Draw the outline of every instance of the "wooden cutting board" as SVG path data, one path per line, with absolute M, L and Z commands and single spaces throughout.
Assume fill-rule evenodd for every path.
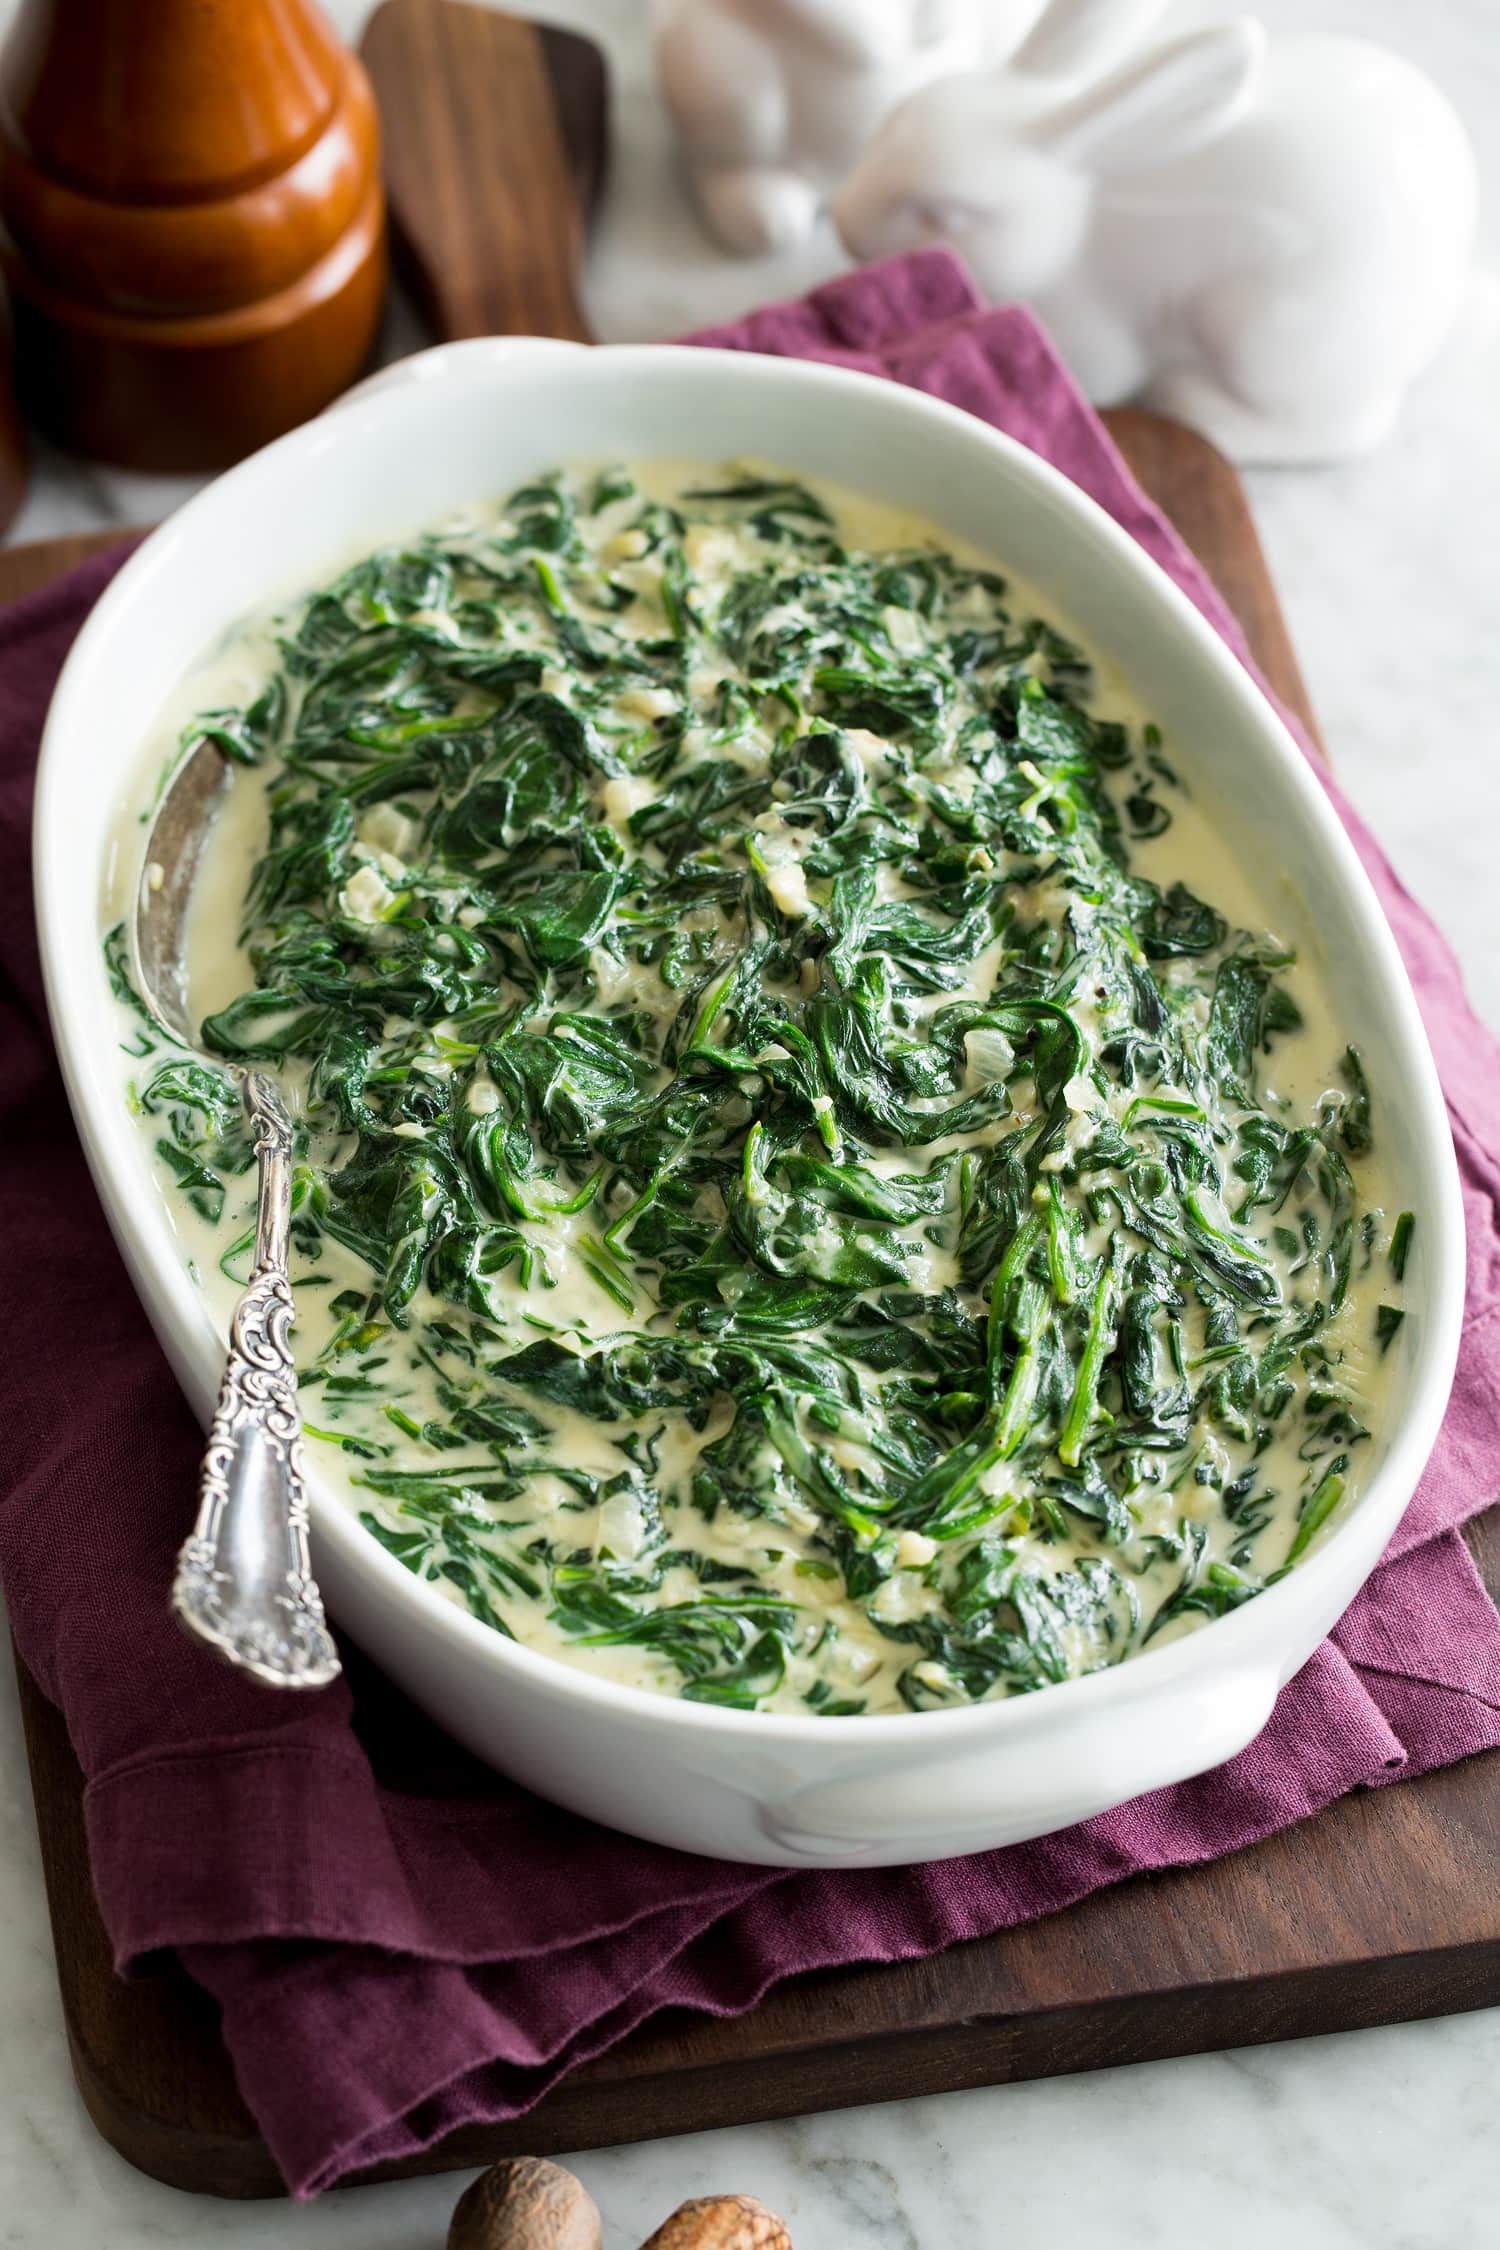
M 1212 1866 L 1132 1881 L 1041 1922 L 919 1962 L 793 1979 L 737 2021 L 680 2018 L 640 2032 L 566 2081 L 517 2125 L 466 2129 L 423 2157 L 368 2178 L 478 2165 L 503 2154 L 560 2152 L 895 2098 L 1471 2009 L 1500 2001 L 1500 1751 L 1394 1789 L 1349 1798 L 1308 1823 Z M 83 2101 L 103 2137 L 139 2168 L 178 2187 L 238 2198 L 282 2193 L 272 2158 L 239 2097 L 209 2001 L 178 1971 L 126 1985 L 116 1978 L 88 1879 L 80 1779 L 61 1720 L 22 1673 L 22 1703 L 69 2048 Z M 1132 412 L 1108 418 L 1138 476 L 1174 519 L 1235 608 L 1276 691 L 1310 721 L 1306 696 L 1237 476 L 1202 440 L 1174 426 Z M 33 590 L 107 541 L 74 539 L 0 552 L 0 601 Z M 382 1703 L 375 1735 L 399 1763 L 403 1699 L 364 1679 L 356 1694 Z M 1500 1511 L 1476 1526 L 1472 1541 L 1492 1591 L 1500 1595 Z
M 798 1978 L 735 2022 L 682 2017 L 639 2033 L 564 2082 L 518 2125 L 465 2130 L 423 2157 L 370 2177 L 471 2166 L 519 2151 L 546 2153 L 1488 2005 L 1500 1999 L 1500 1752 L 1392 1791 L 1348 1799 L 1311 1823 L 1211 1867 L 1131 1882 L 1039 1923 L 922 1962 Z M 585 222 L 603 179 L 606 108 L 602 59 L 588 42 L 451 0 L 384 0 L 362 49 L 383 110 L 392 211 L 409 273 L 442 335 L 521 330 L 586 335 L 577 282 Z M 88 1880 L 80 1775 L 60 1719 L 23 1674 L 21 1692 L 65 2020 L 80 2093 L 101 2134 L 141 2169 L 180 2187 L 240 2198 L 281 2193 L 276 2167 L 238 2095 L 209 2001 L 177 1971 L 127 1985 L 116 1979 Z M 1311 724 L 1305 691 L 1237 476 L 1204 441 L 1173 425 L 1129 412 L 1107 418 L 1140 479 L 1173 519 L 1239 615 L 1271 686 Z M 0 602 L 36 588 L 108 540 L 74 539 L 0 553 Z M 405 1700 L 356 1666 L 356 1695 L 387 1768 L 402 1771 Z M 1492 1590 L 1500 1591 L 1500 1515 L 1475 1535 Z

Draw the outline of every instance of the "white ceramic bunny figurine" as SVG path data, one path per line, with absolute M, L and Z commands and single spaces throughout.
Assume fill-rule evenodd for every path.
M 854 256 L 872 258 L 942 240 L 961 251 L 988 296 L 1029 302 L 1097 403 L 1137 399 L 1192 423 L 1241 462 L 1297 462 L 1348 457 L 1377 445 L 1391 431 L 1408 385 L 1434 357 L 1456 313 L 1471 257 L 1478 199 L 1474 154 L 1452 106 L 1418 70 L 1393 54 L 1353 38 L 1294 35 L 1269 43 L 1248 17 L 1178 38 L 1061 96 L 1045 56 L 1086 51 L 1091 34 L 1151 12 L 1148 0 L 1055 0 L 1010 67 L 934 82 L 896 110 L 836 199 L 835 221 Z
M 974 64 L 980 53 L 981 30 L 993 19 L 1010 30 L 1006 51 L 1039 13 L 1040 0 L 653 0 L 656 49 L 663 91 L 677 128 L 685 164 L 706 223 L 725 246 L 745 254 L 789 248 L 808 234 L 826 200 L 895 103 L 930 77 Z

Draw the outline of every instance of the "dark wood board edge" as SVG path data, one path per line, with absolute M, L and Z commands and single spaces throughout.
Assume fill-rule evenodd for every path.
M 142 536 L 141 528 L 121 527 L 117 530 L 59 536 L 49 540 L 0 547 L 0 607 L 43 590 L 56 579 L 94 555 L 125 544 Z
M 1179 424 L 1141 409 L 1123 408 L 1108 411 L 1102 417 L 1144 491 L 1166 514 L 1208 572 L 1244 630 L 1262 674 L 1277 698 L 1302 721 L 1315 747 L 1327 754 L 1243 484 L 1233 465 L 1206 437 Z
M 780 1986 L 752 2016 L 728 2024 L 691 2017 L 647 2030 L 561 2085 L 528 2117 L 508 2126 L 468 2128 L 421 2158 L 361 2174 L 369 2180 L 459 2168 L 518 2151 L 558 2152 L 895 2098 L 1476 2008 L 1500 2001 L 1500 1911 L 1492 1875 L 1500 1832 L 1500 1753 L 1378 1797 L 1346 1800 L 1312 1823 L 1210 1867 L 1130 1883 L 1049 1920 L 923 1963 L 833 1973 Z M 138 2168 L 179 2187 L 230 2197 L 279 2196 L 283 2185 L 235 2086 L 210 2003 L 178 1970 L 126 1985 L 116 1978 L 88 1881 L 80 1777 L 61 1719 L 22 1673 L 21 1695 L 70 2053 L 86 2109 L 105 2139 Z M 1309 719 L 1304 689 L 1237 477 L 1210 445 L 1151 417 L 1127 412 L 1109 419 L 1140 480 L 1208 560 L 1242 620 L 1273 689 Z M 1298 1882 L 1326 1884 L 1330 1866 L 1357 1867 L 1384 1852 L 1392 1866 L 1429 1875 L 1445 1854 L 1455 1895 L 1445 1902 L 1428 1881 L 1420 1912 L 1396 1915 L 1378 1940 L 1354 1920 L 1337 1931 L 1337 1960 L 1275 1950 L 1285 1931 L 1268 1937 L 1259 1960 L 1256 1939 Z M 13 598 L 129 534 L 120 531 L 0 551 L 0 601 Z M 1030 1961 L 1046 1963 L 1060 1930 L 1089 1997 L 1054 2004 L 996 2005 Z M 1204 1925 L 1208 1900 L 1237 1939 L 1220 1958 L 1147 1989 L 1164 1964 L 1190 1967 L 1184 1933 Z M 1492 1584 L 1500 1583 L 1500 1531 L 1491 1517 L 1475 1539 Z M 1486 1870 L 1487 1915 L 1465 1885 L 1465 1846 Z M 1057 1989 L 1056 1961 L 1030 1989 Z
M 592 39 L 552 24 L 537 25 L 545 70 L 551 85 L 558 126 L 572 173 L 576 197 L 586 232 L 592 225 L 604 193 L 612 155 L 608 67 L 603 51 Z

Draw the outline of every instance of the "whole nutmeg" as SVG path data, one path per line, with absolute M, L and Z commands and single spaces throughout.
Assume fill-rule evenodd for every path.
M 455 2208 L 448 2235 L 448 2250 L 603 2250 L 600 2211 L 580 2182 L 563 2168 L 539 2159 L 523 2158 L 497 2163 L 472 2183 Z
M 732 2195 L 691 2200 L 683 2204 L 643 2245 L 641 2250 L 792 2250 L 790 2237 L 782 2221 L 753 2196 Z

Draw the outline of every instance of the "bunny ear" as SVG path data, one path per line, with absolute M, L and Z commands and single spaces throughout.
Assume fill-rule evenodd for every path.
M 1147 168 L 1176 159 L 1222 134 L 1242 116 L 1259 84 L 1267 47 L 1265 28 L 1253 18 L 1243 17 L 1158 47 L 1140 61 L 1054 112 L 1045 129 L 1045 138 L 1081 168 L 1107 174 Z
M 1109 67 L 1150 30 L 1165 11 L 1167 0 L 1051 0 L 1029 35 L 1011 57 L 1011 67 L 1032 76 L 1078 82 Z

